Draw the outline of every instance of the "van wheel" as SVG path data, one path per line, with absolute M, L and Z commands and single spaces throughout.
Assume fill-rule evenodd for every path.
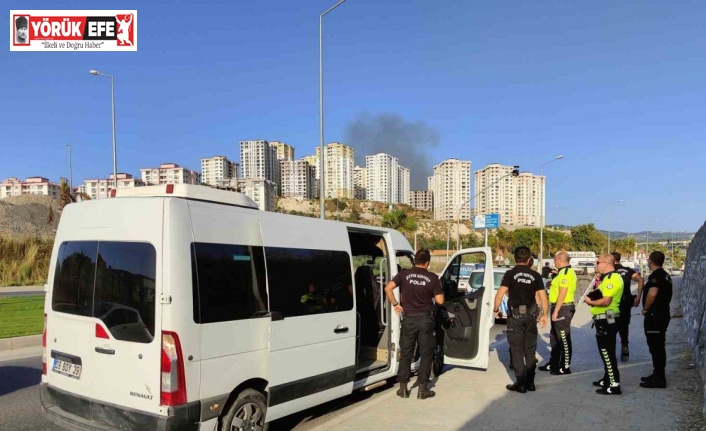
M 222 419 L 220 431 L 267 431 L 269 424 L 265 424 L 266 400 L 263 394 L 253 389 L 246 389 L 239 394 L 236 400 Z

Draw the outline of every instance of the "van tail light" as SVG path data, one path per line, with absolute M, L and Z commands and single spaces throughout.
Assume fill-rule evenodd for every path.
M 185 384 L 184 361 L 180 342 L 177 334 L 173 332 L 162 331 L 162 338 L 161 367 L 161 375 L 160 404 L 166 406 L 174 406 L 186 403 L 186 389 Z
M 45 312 L 44 317 L 44 326 L 42 338 L 42 374 L 45 375 L 47 374 L 47 348 L 46 350 L 47 344 L 47 315 Z
M 95 329 L 95 337 L 98 338 L 106 339 L 110 339 L 109 335 L 107 333 L 101 324 L 97 323 L 96 322 Z

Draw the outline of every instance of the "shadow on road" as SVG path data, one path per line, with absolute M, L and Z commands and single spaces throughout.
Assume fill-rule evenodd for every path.
M 40 383 L 42 373 L 39 369 L 28 367 L 7 366 L 5 367 L 0 367 L 0 397 L 18 390 L 37 385 Z

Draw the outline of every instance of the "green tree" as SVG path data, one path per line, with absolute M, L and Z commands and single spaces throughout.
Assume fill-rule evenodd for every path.
M 500 228 L 495 231 L 495 233 L 493 237 L 495 241 L 493 245 L 494 246 L 496 255 L 501 254 L 504 256 L 508 256 L 513 247 L 514 241 L 514 233 L 504 228 Z
M 361 216 L 359 212 L 356 208 L 352 208 L 350 215 L 348 217 L 348 222 L 355 223 L 360 223 L 361 221 Z
M 614 240 L 611 240 L 611 251 L 614 251 L 620 253 L 622 257 L 632 257 L 634 252 L 636 248 L 636 240 L 632 237 L 627 237 Z
M 598 253 L 607 248 L 607 238 L 596 229 L 594 224 L 590 224 L 578 225 L 571 229 L 571 241 L 572 249 L 578 251 L 593 251 Z
M 534 255 L 538 255 L 539 249 L 539 244 L 540 230 L 536 228 L 524 228 L 513 231 L 513 247 L 525 246 L 529 248 L 531 253 Z
M 404 233 L 416 231 L 418 226 L 415 218 L 407 215 L 404 211 L 397 209 L 393 209 L 393 210 L 383 215 L 382 226 L 398 230 Z

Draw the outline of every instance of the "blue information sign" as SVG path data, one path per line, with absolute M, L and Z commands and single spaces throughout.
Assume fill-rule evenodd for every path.
M 473 229 L 484 229 L 499 228 L 500 218 L 499 214 L 495 213 L 493 214 L 477 215 L 473 217 Z

